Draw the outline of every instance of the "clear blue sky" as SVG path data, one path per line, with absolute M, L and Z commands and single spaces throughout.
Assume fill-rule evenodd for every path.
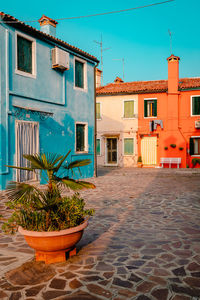
M 103 52 L 104 74 L 104 84 L 111 82 L 118 76 L 123 77 L 122 58 L 125 60 L 125 81 L 167 79 L 167 63 L 166 58 L 171 55 L 170 46 L 170 41 L 168 29 L 172 32 L 172 44 L 173 54 L 180 56 L 180 77 L 200 77 L 200 25 L 199 20 L 200 0 L 174 0 L 176 1 L 165 4 L 118 14 L 94 17 L 82 19 L 60 21 L 57 27 L 57 37 L 62 39 L 69 43 L 86 51 L 100 59 L 100 48 L 93 40 L 100 41 L 101 33 L 103 37 L 103 48 L 112 48 Z M 44 14 L 54 19 L 59 18 L 92 14 L 135 7 L 163 1 L 163 0 L 122 0 L 109 1 L 103 0 L 99 1 L 87 0 L 83 1 L 49 0 L 47 1 L 35 0 L 28 4 L 27 0 L 8 0 L 10 1 L 1 0 L 0 11 L 10 14 L 21 20 L 37 20 Z M 39 29 L 39 24 L 34 23 L 29 24 Z

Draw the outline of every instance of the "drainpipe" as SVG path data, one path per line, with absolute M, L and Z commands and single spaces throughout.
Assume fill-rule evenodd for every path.
M 98 65 L 98 63 L 97 63 L 94 68 L 94 177 L 97 177 L 97 162 L 96 145 L 97 130 L 96 113 L 96 69 Z
M 6 131 L 6 138 L 5 143 L 6 147 L 6 151 L 5 156 L 6 154 L 5 161 L 5 165 L 8 165 L 8 155 L 9 149 L 8 132 L 8 123 L 9 105 L 9 33 L 8 29 L 5 29 L 5 78 L 6 96 L 6 121 L 5 125 Z M 5 170 L 6 171 L 1 172 L 0 175 L 4 175 L 9 174 L 9 170 L 7 166 Z

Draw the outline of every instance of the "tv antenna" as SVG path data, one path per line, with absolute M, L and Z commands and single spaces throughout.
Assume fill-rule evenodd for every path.
M 101 33 L 101 38 L 100 42 L 98 41 L 93 41 L 96 43 L 100 46 L 101 54 L 101 69 L 102 73 L 101 80 L 101 85 L 103 85 L 103 52 L 108 50 L 112 48 L 111 47 L 105 48 L 103 50 L 103 44 L 102 35 Z
M 172 55 L 172 33 L 168 28 L 168 32 L 170 37 L 170 51 Z
M 120 59 L 112 59 L 118 61 L 122 61 L 122 65 L 123 75 L 123 82 L 125 80 L 125 76 L 124 67 L 125 62 L 124 58 Z

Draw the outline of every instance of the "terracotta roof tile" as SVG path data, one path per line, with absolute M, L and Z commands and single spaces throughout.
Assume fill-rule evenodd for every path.
M 112 94 L 130 94 L 147 93 L 151 93 L 166 92 L 168 88 L 168 81 L 166 80 L 157 80 L 155 81 L 136 81 L 132 82 L 116 83 L 111 83 L 105 86 L 99 87 L 96 91 L 97 95 Z M 179 79 L 179 90 L 191 89 L 200 88 L 200 77 L 198 78 L 185 78 Z
M 8 25 L 15 27 L 31 34 L 39 38 L 48 40 L 53 42 L 66 48 L 67 49 L 72 51 L 94 61 L 95 62 L 99 62 L 97 58 L 82 50 L 69 44 L 64 41 L 53 36 L 47 34 L 31 26 L 24 23 L 25 22 L 20 21 L 12 16 L 3 12 L 0 12 L 0 15 L 3 21 L 13 21 L 13 23 L 8 23 Z

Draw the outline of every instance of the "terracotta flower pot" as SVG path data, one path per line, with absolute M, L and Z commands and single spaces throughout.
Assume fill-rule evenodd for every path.
M 66 260 L 66 253 L 69 252 L 69 257 L 76 255 L 76 250 L 75 246 L 80 240 L 83 234 L 84 229 L 88 226 L 88 220 L 87 218 L 81 225 L 67 229 L 59 231 L 44 232 L 30 231 L 26 230 L 21 227 L 18 228 L 18 230 L 23 236 L 24 234 L 25 239 L 29 246 L 35 250 L 36 261 L 45 261 L 46 264 L 58 262 L 62 262 Z
M 138 168 L 142 168 L 143 166 L 142 162 L 138 162 L 137 165 Z

